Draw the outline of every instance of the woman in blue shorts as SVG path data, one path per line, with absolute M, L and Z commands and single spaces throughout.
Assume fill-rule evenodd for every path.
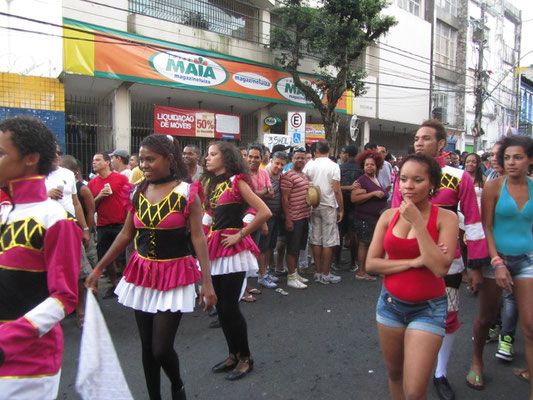
M 496 282 L 501 288 L 515 295 L 520 317 L 520 322 L 525 344 L 527 361 L 530 369 L 533 365 L 533 314 L 531 310 L 533 299 L 533 182 L 528 176 L 529 167 L 533 162 L 533 139 L 525 136 L 511 136 L 503 139 L 498 155 L 498 164 L 505 169 L 505 175 L 490 181 L 486 183 L 482 196 L 482 220 Z M 533 385 L 530 391 L 530 400 L 533 400 Z M 475 380 L 481 380 L 481 371 Z
M 427 398 L 427 384 L 445 333 L 447 302 L 444 278 L 453 260 L 458 232 L 457 216 L 452 212 L 433 205 L 428 201 L 440 184 L 441 169 L 435 160 L 422 155 L 409 155 L 401 166 L 399 187 L 403 199 L 400 207 L 385 211 L 378 221 L 368 253 L 367 268 L 369 272 L 384 275 L 383 287 L 377 306 L 377 319 L 380 342 L 389 377 L 389 387 L 392 399 Z

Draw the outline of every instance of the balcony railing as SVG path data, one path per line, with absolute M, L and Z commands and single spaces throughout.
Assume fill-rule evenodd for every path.
M 129 0 L 129 12 L 149 16 L 156 18 L 210 31 L 219 34 L 239 39 L 259 43 L 259 9 L 245 2 L 225 0 Z
M 515 49 L 510 46 L 503 44 L 503 61 L 511 65 L 515 65 L 515 61 L 516 55 Z

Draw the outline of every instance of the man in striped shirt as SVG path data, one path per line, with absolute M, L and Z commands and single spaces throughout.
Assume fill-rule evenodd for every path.
M 306 196 L 309 185 L 309 178 L 302 172 L 306 162 L 306 154 L 304 148 L 296 148 L 293 153 L 292 166 L 287 172 L 282 175 L 280 183 L 282 199 L 282 205 L 285 216 L 286 244 L 286 260 L 289 271 L 288 280 L 288 286 L 300 289 L 306 288 L 304 281 L 298 274 L 296 268 L 300 250 L 305 250 L 307 242 L 309 227 L 308 222 L 310 215 L 310 207 L 306 202 Z

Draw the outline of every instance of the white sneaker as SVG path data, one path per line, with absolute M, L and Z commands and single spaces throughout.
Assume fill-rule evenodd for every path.
M 313 278 L 315 282 L 320 282 L 321 280 L 321 278 L 322 274 L 320 273 L 314 273 Z
M 267 288 L 272 289 L 277 287 L 277 284 L 273 282 L 272 281 L 267 273 L 264 278 L 258 278 L 258 284 Z
M 307 287 L 308 286 L 298 280 L 296 274 L 291 274 L 293 275 L 289 275 L 287 279 L 287 286 L 297 289 L 306 289 Z
M 338 283 L 341 281 L 341 277 L 330 273 L 331 274 L 326 275 L 322 275 L 322 278 L 320 282 L 325 284 L 325 282 L 330 283 Z
M 309 282 L 309 280 L 308 279 L 303 277 L 299 275 L 298 271 L 295 271 L 296 278 L 299 282 L 304 283 L 304 284 Z
M 279 279 L 277 276 L 271 274 L 270 271 L 267 271 L 266 275 L 268 275 L 268 276 L 272 282 L 277 283 L 278 283 Z

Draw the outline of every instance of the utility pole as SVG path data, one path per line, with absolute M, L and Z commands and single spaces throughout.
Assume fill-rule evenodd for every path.
M 479 20 L 473 20 L 473 42 L 477 45 L 478 51 L 478 61 L 475 75 L 476 79 L 475 94 L 475 120 L 472 132 L 474 139 L 474 151 L 476 154 L 479 149 L 479 138 L 483 133 L 481 126 L 483 113 L 482 115 L 484 97 L 486 90 L 486 85 L 487 73 L 483 69 L 483 58 L 484 48 L 486 44 L 485 33 L 486 28 L 485 23 L 485 3 L 481 3 L 481 16 Z

